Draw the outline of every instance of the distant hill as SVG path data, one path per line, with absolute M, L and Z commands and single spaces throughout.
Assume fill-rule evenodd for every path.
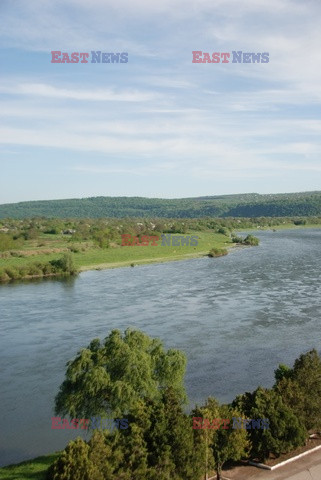
M 321 191 L 283 194 L 268 194 L 262 195 L 254 193 L 246 194 L 212 196 L 177 199 L 162 199 L 138 197 L 93 197 L 89 198 L 24 202 L 0 205 L 0 218 L 14 218 L 19 219 L 31 217 L 64 218 L 143 217 L 191 218 L 200 217 L 248 217 L 321 216 Z

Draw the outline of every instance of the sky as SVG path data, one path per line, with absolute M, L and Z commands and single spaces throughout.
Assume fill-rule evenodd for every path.
M 320 115 L 321 93 L 321 2 L 317 0 L 128 0 L 0 0 L 0 203 L 34 200 L 104 196 L 133 196 L 176 198 L 253 192 L 270 193 L 321 190 L 321 122 Z M 52 63 L 52 51 L 90 53 L 89 63 Z M 229 63 L 193 63 L 192 51 L 231 53 Z M 232 51 L 269 53 L 269 63 L 231 63 Z M 91 51 L 128 53 L 128 63 L 91 63 Z

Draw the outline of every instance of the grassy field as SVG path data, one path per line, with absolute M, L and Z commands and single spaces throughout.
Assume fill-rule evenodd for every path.
M 292 223 L 283 223 L 285 224 L 281 224 L 273 226 L 268 226 L 260 227 L 259 229 L 243 228 L 239 228 L 235 230 L 240 231 L 251 231 L 270 230 L 277 230 L 292 229 L 313 228 L 321 228 L 321 224 L 310 224 L 308 223 L 304 225 L 295 225 Z
M 46 456 L 42 456 L 29 461 L 23 462 L 19 464 L 0 468 L 0 480 L 45 480 L 46 471 L 50 465 L 54 462 L 58 455 L 58 453 L 52 454 Z
M 0 268 L 21 266 L 36 262 L 48 262 L 59 257 L 70 248 L 76 251 L 73 254 L 75 264 L 80 271 L 93 269 L 112 268 L 123 266 L 136 265 L 146 263 L 178 260 L 200 256 L 207 255 L 212 248 L 222 248 L 233 245 L 228 237 L 221 234 L 210 232 L 190 232 L 186 235 L 194 235 L 198 236 L 198 245 L 194 247 L 192 246 L 161 246 L 161 241 L 159 241 L 157 246 L 116 246 L 104 249 L 96 247 L 91 242 L 71 243 L 68 237 L 61 235 L 44 235 L 36 241 L 28 241 L 22 249 L 4 258 L 0 258 Z

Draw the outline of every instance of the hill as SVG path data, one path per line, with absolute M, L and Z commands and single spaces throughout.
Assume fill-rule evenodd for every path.
M 258 194 L 254 193 L 246 194 L 212 196 L 176 199 L 165 199 L 138 197 L 95 197 L 79 199 L 68 199 L 24 202 L 0 205 L 0 218 L 14 218 L 19 219 L 31 217 L 64 218 L 97 218 L 110 217 L 114 218 L 137 217 L 191 218 L 202 217 L 268 217 L 321 216 L 321 191 L 309 192 L 278 194 Z

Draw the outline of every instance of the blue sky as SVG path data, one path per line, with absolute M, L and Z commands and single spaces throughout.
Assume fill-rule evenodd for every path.
M 90 0 L 0 0 L 0 203 L 30 200 L 100 196 L 140 196 L 174 198 L 248 192 L 269 193 L 320 190 L 321 171 L 320 154 L 321 53 L 321 2 L 314 0 L 301 1 L 289 0 L 161 0 Z M 52 64 L 51 53 L 54 49 L 64 52 L 128 52 L 129 62 L 124 64 Z M 242 64 L 192 64 L 192 53 L 195 49 L 205 52 L 269 52 L 270 63 Z

